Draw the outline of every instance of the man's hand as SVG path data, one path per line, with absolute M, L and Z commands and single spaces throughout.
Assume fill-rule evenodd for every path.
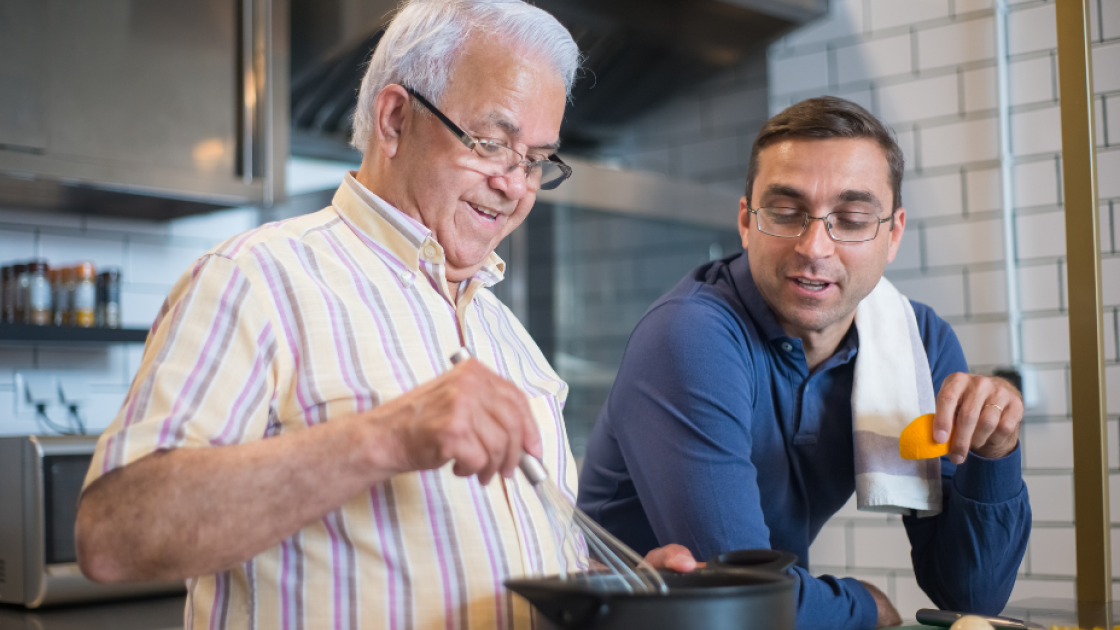
M 682 573 L 687 573 L 699 568 L 705 567 L 706 563 L 696 561 L 690 551 L 684 546 L 677 544 L 670 544 L 650 551 L 644 558 L 652 567 L 659 569 L 663 568 L 672 570 Z
M 1006 456 L 1014 450 L 1019 440 L 1019 429 L 1024 409 L 1020 392 L 1005 379 L 957 372 L 946 378 L 937 397 L 933 431 L 934 440 L 943 444 L 952 439 L 950 446 L 950 460 L 957 464 L 964 463 L 969 450 L 985 458 L 994 459 Z
M 875 600 L 878 611 L 878 619 L 876 628 L 883 628 L 900 626 L 902 622 L 902 618 L 887 596 L 882 591 L 872 584 L 861 581 L 861 584 L 866 587 Z
M 454 474 L 461 476 L 478 475 L 479 481 L 485 485 L 498 471 L 508 477 L 517 469 L 522 452 L 526 451 L 539 458 L 542 453 L 542 442 L 525 394 L 514 384 L 498 375 L 477 360 L 468 359 L 436 378 L 371 411 L 370 417 L 386 423 L 391 438 L 387 444 L 371 445 L 372 450 L 392 449 L 387 455 L 396 463 L 394 473 L 437 468 L 454 459 Z

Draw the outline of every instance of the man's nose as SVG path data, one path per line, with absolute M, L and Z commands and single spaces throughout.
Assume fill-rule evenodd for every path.
M 518 165 L 504 175 L 494 176 L 490 177 L 490 186 L 495 189 L 501 191 L 508 198 L 515 201 L 522 199 L 529 192 L 527 180 L 528 176 L 525 169 L 522 165 Z
M 797 244 L 796 251 L 806 258 L 811 259 L 827 258 L 833 254 L 835 245 L 828 233 L 825 217 L 809 217 L 805 230 L 799 238 Z

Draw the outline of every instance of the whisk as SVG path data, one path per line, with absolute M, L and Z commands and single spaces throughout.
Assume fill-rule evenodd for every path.
M 534 488 L 543 505 L 554 534 L 557 537 L 562 579 L 569 579 L 566 557 L 580 558 L 586 555 L 592 568 L 610 575 L 612 579 L 587 581 L 594 588 L 621 590 L 634 593 L 668 593 L 667 585 L 659 573 L 640 555 L 603 528 L 570 501 L 551 480 L 543 464 L 529 453 L 522 453 L 519 468 Z M 466 348 L 460 348 L 450 359 L 454 365 L 472 356 Z

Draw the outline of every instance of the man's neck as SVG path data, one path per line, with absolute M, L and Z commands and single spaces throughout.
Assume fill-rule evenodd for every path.
M 780 322 L 786 333 L 802 340 L 806 361 L 810 372 L 814 371 L 817 367 L 835 353 L 844 339 L 853 324 L 855 316 L 854 311 L 850 316 L 841 321 L 834 324 L 822 331 L 815 331 L 793 330 L 784 323 Z

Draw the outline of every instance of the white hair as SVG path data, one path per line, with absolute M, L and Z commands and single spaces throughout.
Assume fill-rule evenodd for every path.
M 494 37 L 532 56 L 538 56 L 553 67 L 563 81 L 569 98 L 580 62 L 580 52 L 569 31 L 550 14 L 520 0 L 404 0 L 372 55 L 362 82 L 354 115 L 351 145 L 360 151 L 365 152 L 374 124 L 375 99 L 384 87 L 391 84 L 401 84 L 415 89 L 438 106 L 450 81 L 452 68 L 469 37 L 477 35 Z

